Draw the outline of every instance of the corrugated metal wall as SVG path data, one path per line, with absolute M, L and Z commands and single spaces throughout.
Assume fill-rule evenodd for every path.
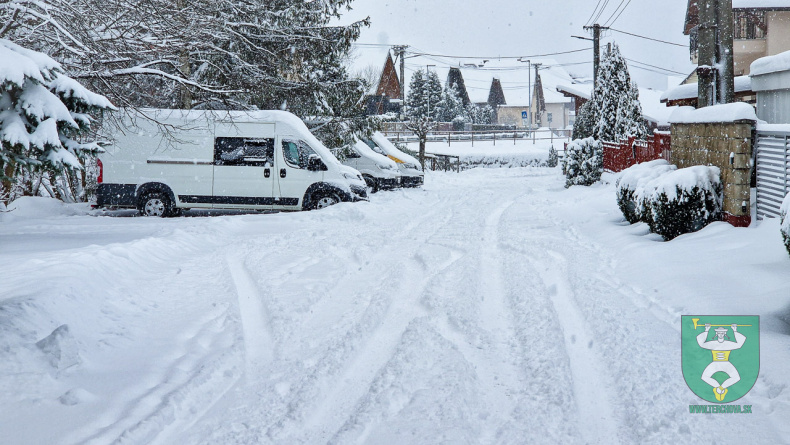
M 767 132 L 758 130 L 756 148 L 757 201 L 757 215 L 758 219 L 778 217 L 781 204 L 784 198 L 790 191 L 790 132 Z

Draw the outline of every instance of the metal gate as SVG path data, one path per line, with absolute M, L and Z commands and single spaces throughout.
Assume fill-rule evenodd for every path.
M 783 198 L 790 192 L 790 132 L 758 131 L 756 147 L 757 210 L 758 219 L 778 217 Z

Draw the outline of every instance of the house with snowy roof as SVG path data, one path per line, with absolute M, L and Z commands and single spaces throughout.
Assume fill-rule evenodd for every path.
M 387 53 L 384 66 L 380 75 L 378 84 L 374 85 L 375 90 L 370 92 L 367 98 L 367 113 L 370 115 L 378 115 L 392 112 L 398 113 L 402 105 L 402 101 L 400 95 L 400 81 L 393 61 L 391 55 Z
M 575 116 L 573 100 L 557 92 L 556 85 L 563 83 L 572 83 L 572 78 L 562 66 L 554 60 L 533 60 L 530 65 L 512 60 L 488 60 L 478 65 L 470 65 L 454 68 L 462 72 L 468 94 L 471 102 L 480 105 L 489 105 L 495 109 L 497 124 L 520 127 L 539 126 L 560 129 L 571 127 Z M 538 64 L 537 76 L 534 67 Z

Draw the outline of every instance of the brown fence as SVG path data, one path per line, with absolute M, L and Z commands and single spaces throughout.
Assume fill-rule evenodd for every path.
M 662 132 L 656 132 L 647 140 L 637 140 L 633 138 L 624 139 L 619 142 L 603 141 L 604 157 L 604 168 L 606 171 L 617 172 L 621 171 L 633 165 L 644 162 L 660 159 L 665 159 L 671 163 L 671 134 Z

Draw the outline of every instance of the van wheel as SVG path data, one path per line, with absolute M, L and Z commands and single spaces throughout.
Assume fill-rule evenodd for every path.
M 313 208 L 316 209 L 322 209 L 336 204 L 340 202 L 340 200 L 336 195 L 332 193 L 328 193 L 320 196 L 315 202 Z
M 160 217 L 168 217 L 173 215 L 173 207 L 168 196 L 164 193 L 156 191 L 152 191 L 144 194 L 139 203 L 138 209 L 142 216 Z
M 375 193 L 378 191 L 378 187 L 377 182 L 373 177 L 367 175 L 363 175 L 363 179 L 364 179 L 368 188 L 369 193 Z

